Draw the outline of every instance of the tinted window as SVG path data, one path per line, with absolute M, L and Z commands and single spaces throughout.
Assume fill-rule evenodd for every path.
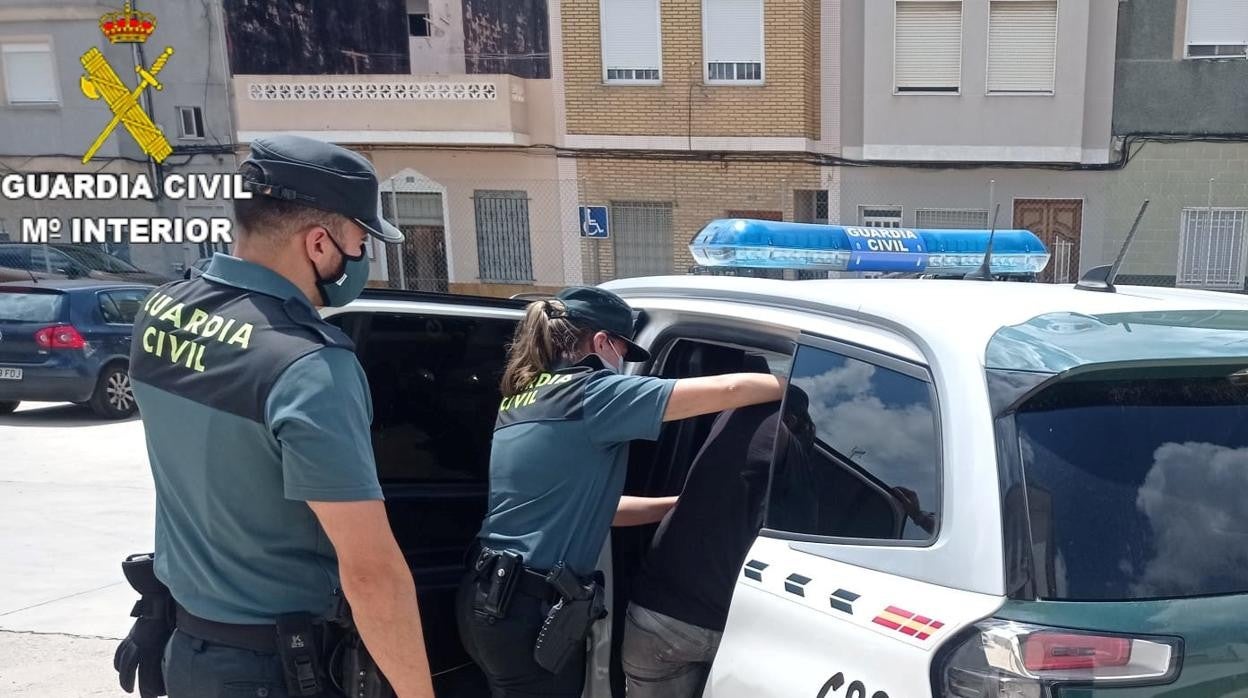
M 487 478 L 491 435 L 501 397 L 499 386 L 507 348 L 516 324 L 511 320 L 399 314 L 345 314 L 330 319 L 355 335 L 360 359 L 367 374 L 374 404 L 372 431 L 374 450 L 381 480 L 388 482 L 449 482 L 482 481 Z
M 41 322 L 53 322 L 61 319 L 64 302 L 64 296 L 60 294 L 44 293 L 27 293 L 2 291 L 0 295 L 0 321 Z
M 126 290 L 109 292 L 99 294 L 100 306 L 105 322 L 117 324 L 133 324 L 140 308 L 148 292 L 136 290 Z
M 119 258 L 94 248 L 84 247 L 66 247 L 56 251 L 65 253 L 82 265 L 90 269 L 118 273 L 127 273 L 140 272 L 138 268 Z
M 786 432 L 775 463 L 767 523 L 769 528 L 818 536 L 919 541 L 929 539 L 935 531 L 939 506 L 939 453 L 934 400 L 931 387 L 918 370 L 903 372 L 819 348 L 801 347 L 796 356 L 781 430 Z
M 1175 597 L 1248 591 L 1248 387 L 1228 380 L 1223 376 L 1068 382 L 1055 385 L 1028 402 L 1016 416 L 1018 444 L 1025 472 L 1037 590 L 1041 597 L 1082 600 Z

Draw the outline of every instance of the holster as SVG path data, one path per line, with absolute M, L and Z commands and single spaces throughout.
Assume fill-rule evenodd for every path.
M 536 642 L 533 655 L 537 664 L 551 673 L 559 673 L 569 660 L 586 647 L 585 643 L 594 622 L 607 616 L 604 587 L 598 579 L 583 579 L 561 564 L 551 570 L 546 580 L 558 591 L 560 598 L 548 613 Z
M 135 603 L 130 615 L 136 619 L 126 638 L 120 642 L 114 656 L 114 666 L 118 673 L 120 686 L 128 693 L 133 693 L 137 682 L 141 698 L 155 698 L 166 694 L 162 667 L 164 651 L 176 625 L 176 604 L 169 590 L 156 576 L 154 570 L 154 553 L 130 555 L 122 564 L 123 573 L 132 588 L 140 594 L 140 599 Z
M 343 643 L 340 670 L 341 680 L 339 684 L 346 698 L 394 698 L 395 693 L 367 650 L 359 634 L 352 628 Z

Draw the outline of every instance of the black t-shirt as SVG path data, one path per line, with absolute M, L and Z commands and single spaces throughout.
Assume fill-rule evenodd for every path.
M 780 419 L 780 402 L 725 411 L 716 419 L 707 440 L 690 467 L 679 501 L 661 522 L 642 570 L 634 586 L 633 601 L 646 608 L 700 627 L 723 631 L 737 575 L 760 528 L 763 503 Z

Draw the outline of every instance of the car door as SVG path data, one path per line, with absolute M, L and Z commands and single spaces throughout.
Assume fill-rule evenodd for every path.
M 93 331 L 95 338 L 91 341 L 98 342 L 105 356 L 128 356 L 134 322 L 138 312 L 151 289 L 137 288 L 126 288 L 99 292 L 96 299 L 99 313 L 104 323 L 98 331 Z
M 449 298 L 435 300 L 426 295 L 372 292 L 345 308 L 328 310 L 326 319 L 350 334 L 368 379 L 373 403 L 372 442 L 391 526 L 413 572 L 418 591 L 428 654 L 439 697 L 488 695 L 481 676 L 466 655 L 459 640 L 454 611 L 455 591 L 465 570 L 463 557 L 485 514 L 489 452 L 506 349 L 522 312 L 522 303 Z
M 942 449 L 939 402 L 927 367 L 845 344 L 805 336 L 795 355 L 781 429 L 788 433 L 777 441 L 763 531 L 753 545 L 736 585 L 728 621 L 705 693 L 715 698 L 804 696 L 856 698 L 929 695 L 932 652 L 966 624 L 989 614 L 1001 604 L 998 597 L 959 590 L 925 580 L 924 566 L 942 564 Z

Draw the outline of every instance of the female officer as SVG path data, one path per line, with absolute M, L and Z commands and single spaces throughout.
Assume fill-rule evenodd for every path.
M 532 303 L 516 332 L 502 384 L 503 399 L 496 424 L 491 456 L 488 510 L 458 598 L 458 623 L 464 644 L 489 681 L 494 698 L 514 696 L 579 696 L 583 687 L 586 631 L 569 638 L 559 634 L 586 614 L 548 580 L 551 574 L 566 582 L 571 572 L 584 599 L 601 575 L 591 575 L 611 525 L 638 525 L 660 520 L 675 500 L 622 497 L 629 441 L 658 439 L 662 423 L 749 405 L 777 401 L 782 396 L 782 380 L 770 375 L 738 374 L 676 380 L 622 374 L 624 363 L 648 361 L 648 353 L 632 341 L 633 319 L 629 306 L 615 294 L 598 288 L 575 287 L 564 290 L 553 300 Z M 564 639 L 571 649 L 562 664 L 535 655 L 535 645 L 551 610 L 561 599 L 578 612 L 552 621 L 541 641 L 549 648 Z

